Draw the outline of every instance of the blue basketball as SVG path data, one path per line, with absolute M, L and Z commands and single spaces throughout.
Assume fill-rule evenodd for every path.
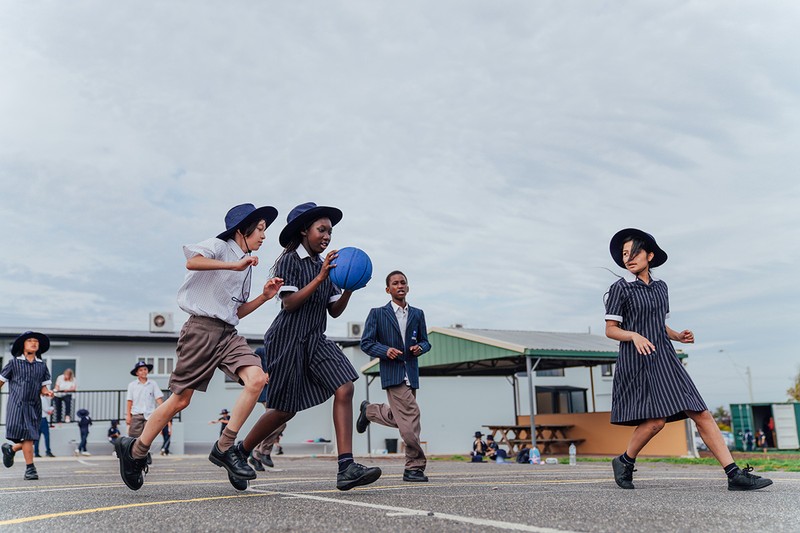
M 356 290 L 365 287 L 371 278 L 372 272 L 372 264 L 368 255 L 360 249 L 352 247 L 346 247 L 338 250 L 338 257 L 332 262 L 337 266 L 329 271 L 329 275 L 331 280 L 335 285 L 343 290 Z

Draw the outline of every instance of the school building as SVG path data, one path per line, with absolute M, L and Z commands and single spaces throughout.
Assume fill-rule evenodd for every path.
M 530 412 L 534 412 L 537 424 L 567 419 L 585 453 L 606 453 L 588 444 L 599 442 L 597 437 L 588 438 L 585 433 L 614 434 L 614 426 L 608 427 L 616 343 L 606 338 L 586 333 L 514 332 L 495 330 L 472 330 L 456 327 L 430 329 L 431 351 L 420 359 L 420 388 L 417 395 L 422 414 L 422 439 L 429 454 L 468 454 L 475 431 L 487 432 L 487 426 L 508 427 L 530 424 Z M 72 400 L 72 413 L 86 407 L 95 421 L 89 437 L 90 453 L 111 453 L 106 437 L 110 418 L 120 418 L 124 434 L 125 390 L 134 377 L 129 373 L 137 361 L 144 360 L 155 366 L 151 376 L 166 393 L 170 373 L 175 364 L 178 334 L 171 326 L 171 317 L 151 317 L 151 331 L 42 328 L 51 339 L 51 348 L 43 357 L 54 379 L 67 368 L 73 368 L 79 387 Z M 172 453 L 199 453 L 214 442 L 219 433 L 219 425 L 208 423 L 218 417 L 221 408 L 231 408 L 242 386 L 217 372 L 206 393 L 195 393 L 190 406 L 173 423 Z M 319 406 L 297 414 L 287 427 L 282 441 L 288 453 L 332 453 L 334 437 L 331 399 Z M 332 337 L 362 376 L 355 384 L 354 418 L 363 399 L 378 403 L 386 399 L 377 376 L 377 360 L 371 360 L 358 348 L 362 324 L 351 323 L 346 337 Z M 399 437 L 397 430 L 372 424 L 364 435 L 354 434 L 354 453 L 384 453 L 394 447 Z M 79 436 L 77 425 L 63 423 L 51 429 L 53 451 L 57 456 L 71 453 Z M 674 435 L 664 454 L 683 455 L 693 452 L 684 437 L 684 424 L 672 424 Z M 0 327 L 3 364 L 10 358 L 10 347 L 20 330 Z M 261 333 L 243 335 L 254 349 L 263 344 Z M 5 423 L 7 389 L 0 396 L 0 425 Z M 247 431 L 264 409 L 258 404 L 243 431 Z M 605 445 L 616 450 L 616 441 Z

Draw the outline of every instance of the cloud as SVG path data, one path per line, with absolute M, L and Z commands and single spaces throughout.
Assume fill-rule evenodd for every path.
M 0 25 L 0 67 L 6 75 L 0 94 L 0 212 L 9 252 L 0 259 L 7 325 L 88 323 L 99 313 L 109 327 L 142 328 L 148 311 L 172 309 L 185 270 L 180 245 L 220 233 L 227 208 L 244 201 L 277 206 L 280 212 L 253 278 L 263 280 L 278 252 L 276 238 L 291 207 L 309 200 L 341 207 L 346 215 L 334 234 L 334 246 L 357 245 L 372 255 L 376 276 L 328 329 L 336 335 L 384 300 L 383 273 L 399 267 L 408 273 L 414 302 L 425 309 L 430 326 L 460 322 L 474 327 L 603 332 L 603 293 L 614 280 L 606 242 L 621 227 L 640 226 L 654 233 L 671 256 L 659 273 L 670 285 L 674 323 L 693 328 L 705 346 L 733 343 L 741 357 L 764 361 L 753 381 L 761 400 L 782 400 L 781 367 L 793 362 L 792 332 L 798 320 L 796 273 L 800 188 L 792 176 L 800 137 L 800 78 L 791 68 L 798 43 L 795 6 L 712 3 L 589 5 L 583 2 L 485 2 L 285 4 L 195 2 L 190 10 L 177 3 L 158 3 L 145 10 L 131 1 L 109 5 L 88 1 L 66 5 L 57 2 L 10 5 Z M 718 364 L 703 365 L 706 348 L 686 347 L 700 386 L 711 404 L 726 402 L 726 371 Z M 270 303 L 242 322 L 244 331 L 264 331 L 278 310 Z M 53 298 L 51 306 L 31 306 L 31 298 Z

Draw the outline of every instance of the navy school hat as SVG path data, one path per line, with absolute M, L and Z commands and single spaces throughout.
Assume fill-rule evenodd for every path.
M 247 203 L 235 206 L 228 211 L 225 217 L 226 230 L 218 235 L 217 238 L 225 241 L 229 239 L 239 230 L 246 228 L 247 225 L 255 221 L 263 219 L 268 227 L 277 218 L 278 210 L 271 206 L 264 206 L 257 209 L 253 204 Z
M 318 206 L 313 202 L 308 202 L 297 206 L 291 211 L 287 217 L 287 224 L 281 232 L 279 238 L 279 242 L 282 247 L 286 247 L 295 235 L 302 231 L 306 225 L 315 221 L 321 218 L 329 218 L 334 226 L 341 221 L 343 214 L 338 208 L 325 206 Z
M 476 431 L 474 435 L 475 438 L 479 438 L 483 436 L 483 435 L 480 431 Z
M 11 349 L 12 355 L 16 357 L 22 354 L 24 349 L 24 341 L 33 337 L 39 341 L 39 348 L 36 354 L 37 357 L 41 359 L 41 355 L 49 350 L 50 346 L 50 340 L 46 335 L 38 332 L 26 331 L 17 337 L 14 342 Z
M 144 361 L 138 361 L 134 366 L 130 373 L 131 375 L 136 376 L 137 374 L 138 369 L 142 367 L 147 367 L 149 373 L 153 371 L 153 365 L 149 364 Z
M 660 266 L 666 262 L 668 258 L 667 254 L 658 245 L 652 235 L 636 228 L 626 228 L 616 233 L 612 238 L 610 242 L 610 252 L 613 259 L 617 265 L 624 269 L 626 268 L 625 263 L 622 259 L 622 249 L 625 242 L 630 238 L 636 238 L 643 241 L 648 249 L 654 253 L 654 257 L 650 264 L 651 269 Z

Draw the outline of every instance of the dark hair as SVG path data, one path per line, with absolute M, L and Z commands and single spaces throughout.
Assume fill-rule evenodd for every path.
M 252 222 L 247 226 L 243 228 L 239 228 L 239 231 L 245 236 L 243 237 L 248 237 L 254 233 L 258 227 L 258 225 L 265 219 L 259 219 Z
M 407 277 L 403 272 L 398 270 L 395 270 L 391 272 L 386 276 L 386 285 L 388 288 L 389 284 L 390 278 L 395 275 L 401 275 L 405 278 L 406 282 L 408 281 Z
M 312 225 L 319 219 L 316 219 L 304 224 L 301 230 L 291 236 L 290 240 L 276 259 L 271 268 L 270 273 L 272 277 L 276 277 L 277 266 L 283 256 L 287 255 L 295 251 L 301 245 L 303 237 L 301 233 L 309 230 Z
M 631 236 L 629 236 L 624 239 L 622 243 L 623 247 L 627 242 L 631 242 L 632 244 L 630 253 L 628 257 L 630 258 L 635 257 L 643 250 L 648 254 L 653 252 L 653 250 L 648 249 L 648 244 L 643 240 L 639 238 Z M 620 250 L 620 254 L 623 252 Z

